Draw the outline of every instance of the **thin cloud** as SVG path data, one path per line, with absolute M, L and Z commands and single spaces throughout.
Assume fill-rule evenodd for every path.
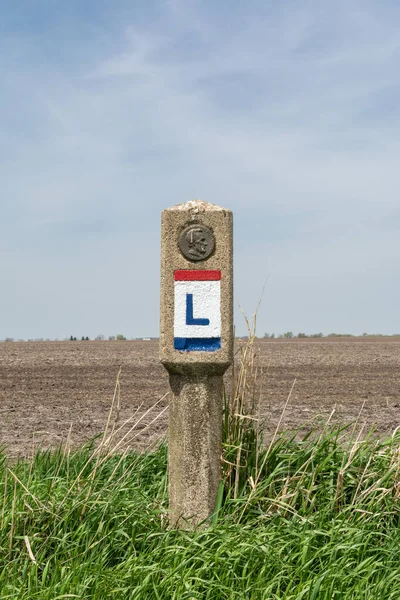
M 359 317 L 357 273 L 369 272 L 371 284 L 382 285 L 382 271 L 392 282 L 394 297 L 399 295 L 397 251 L 398 196 L 399 116 L 395 101 L 400 81 L 397 68 L 400 49 L 396 27 L 399 10 L 395 4 L 374 2 L 330 3 L 289 2 L 240 5 L 171 1 L 159 8 L 158 18 L 150 18 L 143 4 L 139 28 L 136 14 L 121 1 L 121 20 L 114 17 L 108 31 L 106 8 L 88 7 L 88 15 L 97 10 L 96 27 L 89 30 L 85 18 L 67 19 L 62 30 L 64 49 L 53 56 L 42 49 L 56 44 L 52 27 L 15 34 L 10 27 L 0 46 L 10 60 L 0 66 L 5 88 L 0 100 L 2 131 L 0 174 L 3 183 L 0 251 L 7 262 L 4 275 L 11 298 L 0 300 L 0 309 L 8 307 L 3 337 L 67 336 L 74 321 L 82 328 L 90 321 L 93 334 L 123 329 L 129 335 L 157 335 L 159 214 L 164 207 L 196 197 L 234 208 L 236 220 L 236 294 L 242 305 L 255 306 L 267 266 L 270 273 L 269 288 L 286 294 L 295 275 L 298 293 L 313 303 L 311 281 L 335 279 L 339 291 L 345 281 L 351 292 L 345 311 L 339 301 L 337 316 L 330 310 L 314 324 L 312 313 L 307 313 L 307 328 L 329 330 L 333 318 L 349 328 Z M 371 302 L 365 329 L 395 328 L 396 313 Z M 291 329 L 307 329 L 293 299 L 283 312 L 277 300 L 274 306 L 277 322 L 295 314 Z M 115 271 L 124 281 L 124 297 L 133 297 L 134 313 L 123 303 L 116 312 L 115 290 L 101 281 L 115 281 Z M 37 282 L 35 311 L 27 299 L 13 304 L 12 294 L 22 294 L 22 281 Z M 47 306 L 56 284 L 65 325 Z M 137 277 L 146 281 L 145 298 L 137 298 Z M 74 286 L 63 289 L 63 273 L 74 274 Z M 101 296 L 103 305 L 98 311 L 89 298 Z M 82 289 L 80 312 L 75 299 L 76 289 Z M 102 276 L 93 275 L 94 264 L 103 265 Z M 260 328 L 268 321 L 267 313 L 260 314 Z M 140 267 L 142 254 L 148 257 L 146 269 Z M 340 292 L 329 285 L 330 292 L 339 300 Z

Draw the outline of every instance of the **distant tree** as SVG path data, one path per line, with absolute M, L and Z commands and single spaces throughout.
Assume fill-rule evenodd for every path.
M 315 338 L 321 338 L 323 337 L 323 333 L 313 333 L 315 334 L 310 334 L 310 336 L 308 337 Z
M 345 334 L 337 333 L 331 333 L 326 337 L 355 337 L 351 334 L 343 333 Z M 317 335 L 314 336 L 316 337 L 323 337 L 323 335 L 321 334 Z
M 117 333 L 116 338 L 117 341 L 121 341 L 126 340 L 126 337 L 122 334 L 118 334 Z
M 96 340 L 98 341 L 103 340 L 105 339 L 103 334 L 100 334 L 96 336 L 95 339 Z
M 303 333 L 298 333 L 298 336 L 296 337 L 301 338 L 306 338 L 308 337 L 307 334 Z
M 14 338 L 10 337 L 6 337 L 5 340 L 5 342 L 14 342 Z
M 365 332 L 361 335 L 364 337 L 368 336 L 368 333 Z
M 115 336 L 108 336 L 108 340 L 110 341 L 114 341 L 116 339 Z
M 294 337 L 294 336 L 293 332 L 289 331 L 284 333 L 283 332 L 283 337 L 286 338 L 290 339 Z

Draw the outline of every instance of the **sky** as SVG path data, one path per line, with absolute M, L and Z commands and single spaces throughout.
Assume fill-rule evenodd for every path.
M 129 337 L 159 336 L 160 218 L 162 209 L 197 198 L 234 210 L 235 286 L 235 323 L 238 336 L 247 333 L 242 311 L 251 318 L 262 295 L 256 332 L 302 332 L 399 333 L 400 279 L 400 35 L 400 2 L 382 0 L 217 0 L 70 0 L 66 2 L 51 0 L 0 0 L 0 279 L 0 338 L 55 338 L 123 334 Z

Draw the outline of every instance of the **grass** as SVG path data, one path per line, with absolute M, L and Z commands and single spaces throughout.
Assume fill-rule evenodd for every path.
M 154 451 L 141 454 L 122 450 L 121 440 L 114 444 L 119 428 L 110 415 L 103 438 L 75 451 L 63 447 L 54 452 L 38 451 L 32 459 L 9 465 L 3 453 L 0 463 L 0 598 L 16 600 L 103 599 L 167 600 L 272 599 L 364 599 L 383 600 L 400 598 L 400 434 L 396 432 L 384 441 L 369 435 L 361 441 L 355 429 L 328 424 L 300 439 L 298 435 L 278 433 L 265 445 L 260 434 L 257 395 L 257 371 L 251 345 L 243 348 L 240 368 L 225 399 L 223 476 L 216 513 L 208 525 L 194 532 L 168 529 L 166 445 L 162 444 Z M 119 412 L 118 380 L 112 408 Z
M 259 452 L 259 466 L 242 464 L 241 470 L 249 469 L 236 488 L 227 484 L 221 508 L 215 521 L 206 529 L 193 532 L 169 530 L 167 526 L 166 469 L 166 448 L 164 444 L 154 452 L 140 455 L 132 453 L 110 455 L 101 463 L 92 458 L 93 446 L 68 454 L 62 451 L 37 453 L 33 462 L 25 461 L 8 468 L 3 457 L 1 472 L 0 598 L 54 600 L 59 598 L 210 599 L 347 598 L 396 599 L 400 598 L 399 459 L 399 435 L 395 435 L 383 442 L 370 438 L 361 442 L 345 442 L 341 428 L 332 427 L 316 436 L 298 442 L 291 436 L 279 436 L 270 448 Z

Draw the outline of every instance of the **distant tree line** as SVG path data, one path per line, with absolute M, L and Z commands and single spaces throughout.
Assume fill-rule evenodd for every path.
M 60 341 L 59 339 L 41 338 L 30 338 L 26 340 L 22 339 L 16 339 L 12 337 L 6 337 L 5 339 L 0 341 L 9 342 L 22 342 L 26 341 L 31 342 L 41 342 Z M 92 339 L 88 336 L 83 335 L 80 337 L 72 335 L 68 338 L 65 338 L 61 341 L 71 341 L 75 342 L 79 340 L 80 341 L 89 341 Z M 126 336 L 122 334 L 118 334 L 116 335 L 112 335 L 107 338 L 110 341 L 122 341 L 127 340 Z M 100 334 L 93 338 L 95 341 L 105 340 L 105 335 Z M 130 338 L 133 339 L 144 339 L 142 338 Z M 148 339 L 157 339 L 155 338 L 145 338 Z
M 113 335 L 109 336 L 108 335 L 108 340 L 111 341 L 115 341 L 115 340 L 119 341 L 123 341 L 127 339 L 123 334 L 118 334 L 114 336 Z M 105 339 L 105 337 L 103 334 L 99 334 L 93 339 L 96 341 L 101 341 Z M 90 338 L 87 336 L 82 336 L 80 341 L 90 341 Z M 71 335 L 70 337 L 70 341 L 77 341 L 77 337 Z
M 283 333 L 275 335 L 275 333 L 265 333 L 263 337 L 266 339 L 284 339 L 305 338 L 320 338 L 324 337 L 323 333 L 305 334 L 307 333 L 298 333 L 296 336 L 292 331 L 288 331 Z
M 321 332 L 308 334 L 301 332 L 296 334 L 291 331 L 278 334 L 272 333 L 264 333 L 263 338 L 266 339 L 288 339 L 323 338 L 330 338 L 335 337 L 340 338 L 375 337 L 400 337 L 400 333 L 390 334 L 383 334 L 377 333 L 371 334 L 365 332 L 359 335 L 347 333 L 330 333 L 325 335 Z M 30 338 L 26 340 L 18 338 L 7 337 L 3 340 L 0 339 L 0 342 L 22 342 L 26 341 L 31 342 L 41 342 L 60 341 L 59 339 L 41 338 Z M 61 341 L 90 341 L 91 339 L 89 336 L 83 336 L 79 337 L 72 335 L 68 338 L 65 338 Z M 124 341 L 128 339 L 125 335 L 121 334 L 107 336 L 108 341 Z M 157 340 L 159 337 L 140 337 L 138 338 L 129 338 L 132 340 Z M 93 340 L 98 341 L 106 340 L 106 337 L 102 333 L 93 338 Z M 247 339 L 248 336 L 242 336 L 242 339 Z
M 347 333 L 330 333 L 325 335 L 321 332 L 308 334 L 301 332 L 296 335 L 291 331 L 290 331 L 279 334 L 271 333 L 265 333 L 263 337 L 265 339 L 276 339 L 315 338 L 321 338 L 328 337 L 328 338 L 337 337 L 396 337 L 400 336 L 400 333 L 392 334 L 373 334 L 365 333 L 358 335 Z

